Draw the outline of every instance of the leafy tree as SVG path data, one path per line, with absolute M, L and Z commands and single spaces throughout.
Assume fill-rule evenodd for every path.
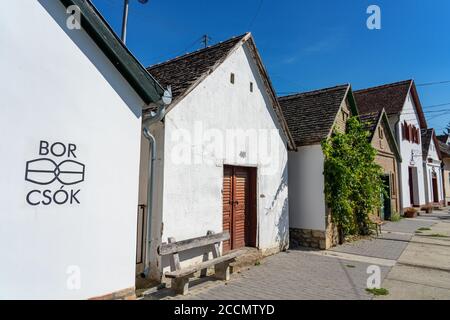
M 444 130 L 444 134 L 449 135 L 450 135 L 450 122 L 449 122 Z
M 335 131 L 331 137 L 322 143 L 322 147 L 325 157 L 324 170 L 326 203 L 331 210 L 332 221 L 336 224 L 341 235 L 370 234 L 369 214 L 381 206 L 381 193 L 385 192 L 382 177 L 383 169 L 374 162 L 377 151 L 372 146 L 369 140 L 369 132 L 365 130 L 363 126 L 355 116 L 347 121 L 347 131 L 343 133 Z

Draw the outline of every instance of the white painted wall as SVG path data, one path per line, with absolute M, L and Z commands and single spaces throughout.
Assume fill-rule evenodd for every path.
M 436 173 L 438 188 L 438 195 L 439 201 L 444 201 L 443 180 L 441 166 L 441 161 L 437 153 L 435 144 L 432 138 L 431 140 L 428 152 L 425 149 L 424 152 L 427 152 L 427 159 L 424 163 L 424 168 L 425 172 L 424 177 L 425 189 L 426 199 L 426 203 L 430 203 L 434 201 L 433 195 L 432 176 L 433 171 Z M 428 163 L 429 158 L 433 159 L 433 163 Z
M 70 31 L 65 29 L 65 9 L 57 0 L 31 1 L 20 0 L 8 3 L 8 10 L 0 10 L 0 66 L 3 76 L 0 80 L 0 134 L 3 140 L 0 145 L 1 163 L 3 170 L 0 186 L 1 197 L 0 206 L 0 299 L 16 298 L 23 299 L 83 299 L 106 294 L 134 286 L 135 268 L 136 214 L 138 195 L 138 177 L 142 102 L 84 31 Z M 26 161 L 39 158 L 39 140 L 77 144 L 76 160 L 85 165 L 85 182 L 63 188 L 80 190 L 77 197 L 81 204 L 46 205 L 31 206 L 26 201 L 27 193 L 34 189 L 57 191 L 62 186 L 58 181 L 43 187 L 24 180 Z M 68 157 L 48 157 L 59 163 Z M 80 272 L 80 286 L 77 290 L 76 271 Z M 74 287 L 66 285 L 72 278 Z
M 411 95 L 409 92 L 399 118 L 400 121 L 396 124 L 397 139 L 402 159 L 400 166 L 400 180 L 402 184 L 401 192 L 402 196 L 402 204 L 403 208 L 411 207 L 414 205 L 410 203 L 410 198 L 408 177 L 408 167 L 413 167 L 417 168 L 417 201 L 416 205 L 421 205 L 425 204 L 425 196 L 424 177 L 422 161 L 422 143 L 415 144 L 402 139 L 401 124 L 406 120 L 407 123 L 415 125 L 420 130 L 419 118 Z M 414 156 L 412 159 L 412 153 L 413 152 Z
M 258 227 L 258 243 L 260 249 L 271 249 L 275 247 L 285 247 L 288 242 L 287 157 L 286 141 L 276 119 L 273 109 L 258 70 L 251 57 L 249 50 L 246 45 L 236 51 L 196 88 L 166 115 L 165 120 L 163 193 L 161 209 L 162 221 L 162 241 L 166 242 L 169 236 L 181 240 L 206 235 L 207 231 L 222 232 L 222 189 L 224 164 L 258 167 L 258 191 L 257 195 Z M 225 134 L 227 130 L 234 129 L 275 130 L 273 149 L 268 149 L 268 155 L 264 155 L 265 148 L 252 152 L 257 144 L 250 142 L 238 147 L 230 154 L 221 156 L 210 151 L 205 151 L 203 147 L 217 144 L 199 140 L 201 129 L 204 133 L 211 129 L 218 134 Z M 181 141 L 186 142 L 187 148 L 183 154 L 190 154 L 188 162 L 181 163 L 175 159 Z M 235 85 L 231 84 L 229 79 L 231 72 L 235 73 Z M 176 133 L 183 133 L 183 139 L 176 141 Z M 250 82 L 254 82 L 254 92 L 250 92 Z M 266 167 L 266 162 L 270 163 L 272 171 Z M 187 139 L 190 134 L 192 139 Z
M 326 231 L 326 210 L 324 190 L 324 178 L 323 174 L 324 166 L 324 156 L 320 145 L 312 145 L 310 146 L 304 146 L 299 148 L 298 152 L 289 152 L 289 204 L 290 212 L 289 219 L 291 228 L 317 230 Z

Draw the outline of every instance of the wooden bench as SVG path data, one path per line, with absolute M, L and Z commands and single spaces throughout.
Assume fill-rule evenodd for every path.
M 189 278 L 193 277 L 195 273 L 213 266 L 215 272 L 214 277 L 221 280 L 229 280 L 230 274 L 230 269 L 229 264 L 235 260 L 242 252 L 237 251 L 228 253 L 225 255 L 220 255 L 220 243 L 229 240 L 231 235 L 227 232 L 216 234 L 210 231 L 206 236 L 180 241 L 176 242 L 172 236 L 168 240 L 169 243 L 162 243 L 158 248 L 158 254 L 161 256 L 171 255 L 171 259 L 175 270 L 164 273 L 165 277 L 170 278 L 172 289 L 178 294 L 186 295 L 188 291 Z M 188 250 L 205 247 L 205 254 L 212 251 L 213 259 L 205 261 L 199 264 L 185 268 L 180 267 L 179 253 Z
M 369 219 L 371 223 L 375 226 L 377 236 L 382 233 L 381 226 L 383 225 L 383 221 L 381 219 L 378 215 L 369 215 Z

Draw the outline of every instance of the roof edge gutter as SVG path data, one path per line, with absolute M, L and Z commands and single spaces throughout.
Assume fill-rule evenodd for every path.
M 110 61 L 118 70 L 121 74 L 130 84 L 146 105 L 159 101 L 164 94 L 164 89 L 148 72 L 133 55 L 115 33 L 90 0 L 60 0 L 64 7 L 76 6 L 80 11 L 80 24 Z

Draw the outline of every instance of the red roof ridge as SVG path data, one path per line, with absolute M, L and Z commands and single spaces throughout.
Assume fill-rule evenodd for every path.
M 146 68 L 148 70 L 170 63 L 201 53 L 214 49 L 222 45 L 230 42 L 235 41 L 238 39 L 243 39 L 247 37 L 252 34 L 249 32 L 244 33 L 246 34 L 242 34 L 217 43 L 213 45 L 190 52 L 181 55 L 162 62 L 151 65 Z
M 347 83 L 347 84 L 336 85 L 336 86 L 325 88 L 313 90 L 312 91 L 300 92 L 292 94 L 279 97 L 277 98 L 280 100 L 286 100 L 308 95 L 314 95 L 318 94 L 325 93 L 336 90 L 347 88 L 351 85 Z
M 379 90 L 383 89 L 397 86 L 413 82 L 415 80 L 411 79 L 407 79 L 409 80 L 404 80 L 391 83 L 367 88 L 356 90 L 353 92 L 357 93 L 361 93 L 366 92 Z

